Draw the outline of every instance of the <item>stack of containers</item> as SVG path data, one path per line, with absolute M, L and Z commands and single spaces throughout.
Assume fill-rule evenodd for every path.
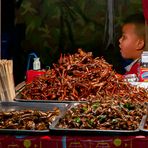
M 148 82 L 148 51 L 144 51 L 141 56 L 141 59 L 139 71 L 139 81 L 142 82 Z

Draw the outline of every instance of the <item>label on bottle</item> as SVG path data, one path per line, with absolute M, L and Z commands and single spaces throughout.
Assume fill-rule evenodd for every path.
M 148 82 L 148 68 L 144 68 L 140 67 L 139 72 L 139 81 L 142 82 Z

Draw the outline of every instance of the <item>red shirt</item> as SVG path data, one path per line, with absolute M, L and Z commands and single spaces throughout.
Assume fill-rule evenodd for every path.
M 126 71 L 125 75 L 130 74 L 136 74 L 138 76 L 140 64 L 139 61 L 139 59 L 136 60 L 126 67 L 127 73 Z

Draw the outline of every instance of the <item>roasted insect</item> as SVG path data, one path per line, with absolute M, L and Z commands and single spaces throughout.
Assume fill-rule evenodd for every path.
M 45 130 L 49 129 L 49 125 L 54 121 L 55 117 L 59 115 L 60 111 L 58 108 L 56 108 L 52 111 L 47 111 L 47 112 L 35 110 L 23 110 L 8 112 L 0 112 L 0 129 L 15 129 L 32 130 Z
M 112 69 L 112 65 L 108 64 L 102 57 L 93 58 L 92 53 L 86 53 L 80 49 L 77 51 L 79 52 L 72 55 L 65 55 L 60 57 L 58 64 L 53 64 L 53 68 L 49 70 L 43 75 L 34 80 L 32 83 L 26 85 L 25 89 L 21 93 L 22 99 L 31 100 L 57 100 L 62 101 L 66 100 L 71 101 L 91 101 L 105 99 L 109 97 L 119 100 L 118 99 L 122 100 L 122 98 L 125 102 L 128 100 L 133 100 L 137 102 L 148 102 L 148 91 L 143 88 L 137 88 L 136 86 L 132 86 L 127 82 Z
M 128 103 L 113 101 L 110 100 L 105 102 L 102 101 L 90 103 L 85 103 L 79 104 L 69 109 L 66 113 L 63 118 L 61 118 L 57 126 L 57 128 L 64 128 L 69 129 L 73 128 L 78 129 L 90 129 L 109 130 L 136 130 L 141 122 L 142 116 L 146 113 L 146 109 L 144 105 L 137 103 L 128 102 Z

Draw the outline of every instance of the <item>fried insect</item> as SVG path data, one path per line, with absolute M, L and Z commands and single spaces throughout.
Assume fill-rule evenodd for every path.
M 130 102 L 126 103 L 123 102 L 111 101 L 112 100 L 104 102 L 102 101 L 83 103 L 79 104 L 75 106 L 74 106 L 67 111 L 63 118 L 61 118 L 57 126 L 57 128 L 63 128 L 72 129 L 70 128 L 79 129 L 90 129 L 109 130 L 136 130 L 138 127 L 140 123 L 143 116 L 146 112 L 146 107 L 142 104 Z
M 99 100 L 109 98 L 113 98 L 117 100 L 119 99 L 124 101 L 131 100 L 138 102 L 148 102 L 148 91 L 143 88 L 138 88 L 135 86 L 133 86 L 127 82 L 113 70 L 111 65 L 104 60 L 103 57 L 99 57 L 93 58 L 91 51 L 87 53 L 82 50 L 83 49 L 78 49 L 78 53 L 71 55 L 61 55 L 59 63 L 53 64 L 53 68 L 49 70 L 43 75 L 34 80 L 32 83 L 26 85 L 25 89 L 21 93 L 22 99 L 31 100 L 43 100 L 76 101 L 85 101 L 83 100 L 90 101 Z
M 49 125 L 54 121 L 55 117 L 59 115 L 60 111 L 58 108 L 57 108 L 52 111 L 45 111 L 47 112 L 36 110 L 22 110 L 10 112 L 6 112 L 2 111 L 0 113 L 0 128 L 3 129 L 15 129 L 32 130 L 45 130 L 49 129 Z

